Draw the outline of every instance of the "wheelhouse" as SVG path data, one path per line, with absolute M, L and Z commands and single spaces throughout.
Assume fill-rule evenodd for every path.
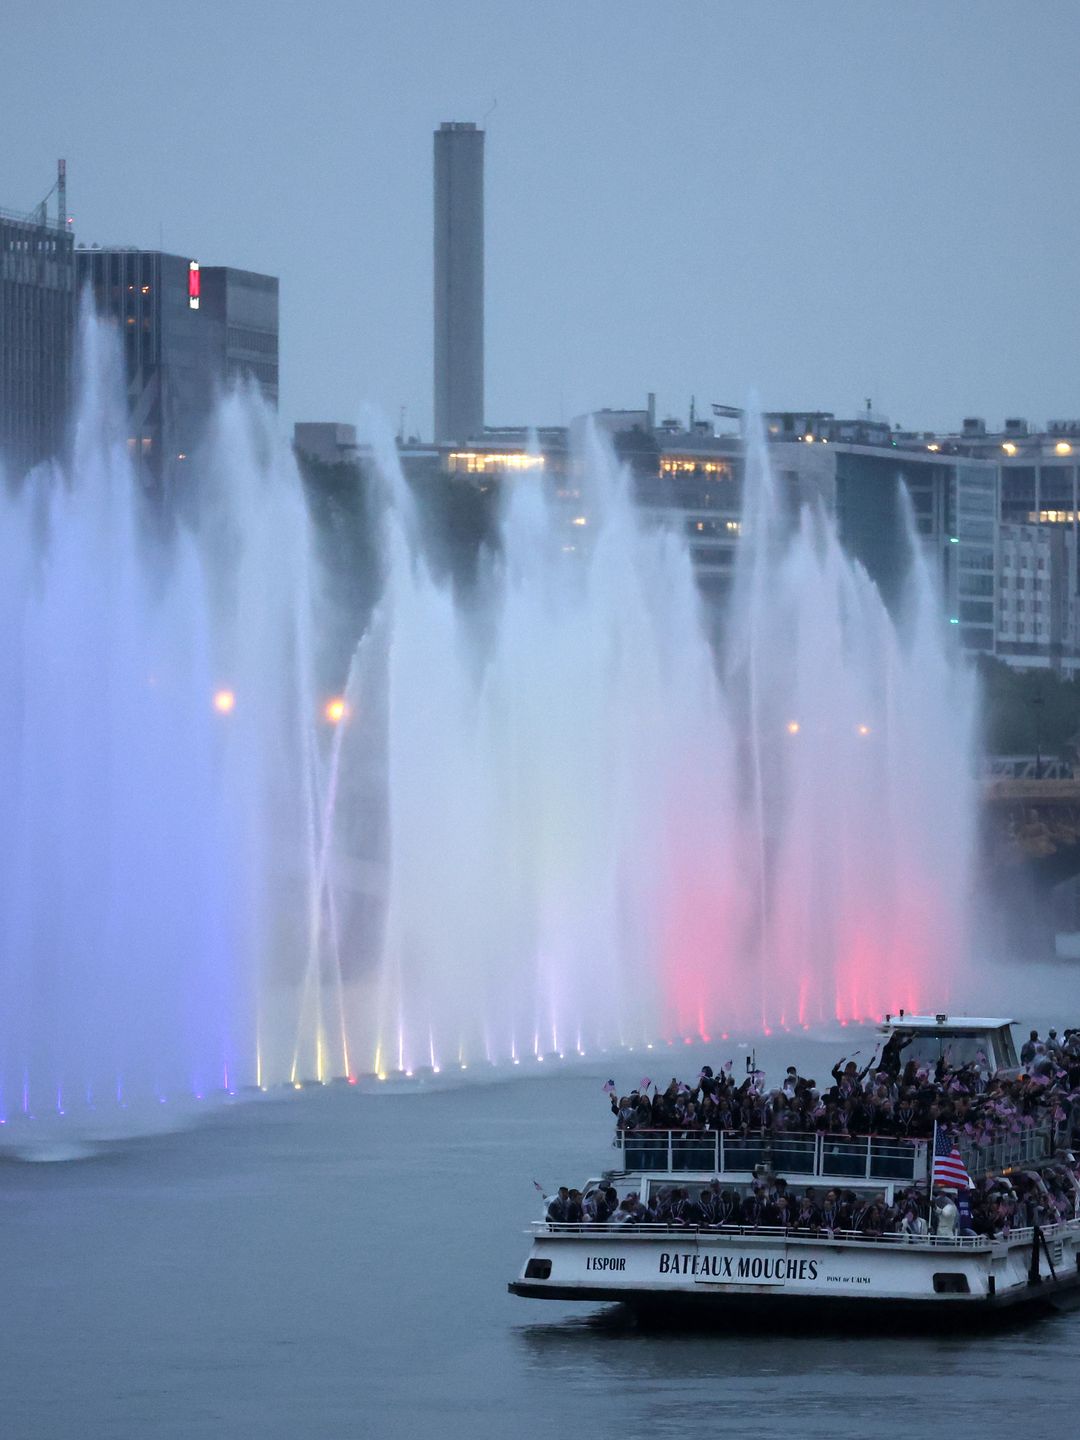
M 1013 1021 L 1005 1018 L 957 1017 L 941 1013 L 933 1015 L 908 1015 L 902 1010 L 896 1015 L 887 1015 L 879 1030 L 885 1042 L 898 1035 L 904 1043 L 900 1058 L 905 1063 L 911 1059 L 932 1069 L 944 1057 L 953 1068 L 972 1063 L 991 1072 L 1016 1069 L 1019 1063 L 1011 1029 Z

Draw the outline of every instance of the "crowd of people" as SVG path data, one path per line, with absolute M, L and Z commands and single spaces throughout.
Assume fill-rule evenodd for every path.
M 624 1096 L 616 1096 L 613 1080 L 606 1084 L 618 1131 L 721 1131 L 734 1134 L 798 1133 L 914 1139 L 931 1137 L 936 1126 L 983 1148 L 1048 1120 L 1060 1125 L 1070 1117 L 1080 1096 L 1080 1028 L 1071 1028 L 1060 1037 L 1052 1028 L 1044 1040 L 1033 1030 L 1021 1053 L 1021 1070 L 993 1073 L 984 1055 L 953 1064 L 948 1050 L 933 1064 L 903 1058 L 912 1037 L 896 1032 L 861 1068 L 858 1059 L 843 1057 L 831 1070 L 831 1085 L 822 1085 L 789 1066 L 780 1087 L 767 1089 L 762 1072 L 754 1069 L 739 1083 L 730 1060 L 716 1073 L 706 1064 L 693 1084 L 674 1079 L 663 1089 L 647 1080 Z
M 1007 1237 L 1015 1230 L 1080 1218 L 1080 1167 L 1070 1154 L 1044 1169 L 987 1179 L 972 1189 L 928 1194 L 925 1187 L 912 1186 L 896 1192 L 890 1205 L 884 1192 L 875 1194 L 837 1187 L 810 1186 L 796 1191 L 781 1177 L 757 1177 L 744 1195 L 715 1178 L 700 1189 L 663 1185 L 646 1204 L 636 1191 L 620 1198 L 614 1186 L 599 1184 L 583 1192 L 565 1187 L 546 1199 L 546 1218 L 553 1224 L 587 1227 L 599 1224 L 655 1225 L 671 1229 L 719 1230 L 728 1227 L 781 1229 L 796 1234 L 828 1236 L 842 1234 L 871 1240 L 898 1234 L 916 1240 L 929 1234 Z
M 955 1063 L 948 1048 L 933 1064 L 903 1057 L 913 1038 L 898 1031 L 861 1067 L 857 1056 L 841 1058 L 831 1069 L 831 1085 L 822 1086 L 790 1065 L 779 1088 L 766 1088 L 763 1073 L 749 1064 L 746 1078 L 737 1082 L 730 1060 L 716 1073 L 706 1064 L 693 1084 L 673 1079 L 664 1089 L 647 1080 L 627 1095 L 617 1096 L 612 1080 L 605 1085 L 619 1132 L 721 1132 L 744 1136 L 819 1133 L 834 1137 L 878 1136 L 898 1141 L 930 1138 L 936 1131 L 974 1156 L 985 1151 L 971 1187 L 909 1184 L 877 1193 L 821 1184 L 796 1188 L 760 1164 L 751 1185 L 724 1185 L 718 1176 L 704 1186 L 650 1185 L 647 1201 L 636 1191 L 621 1196 L 608 1182 L 580 1191 L 563 1187 L 545 1202 L 547 1220 L 562 1225 L 628 1224 L 712 1230 L 727 1227 L 775 1228 L 798 1234 L 849 1234 L 872 1240 L 881 1236 L 970 1235 L 1006 1237 L 1015 1230 L 1080 1218 L 1080 1165 L 1068 1147 L 1080 1124 L 1080 1027 L 1041 1036 L 1032 1030 L 1021 1051 L 1019 1068 L 994 1072 L 981 1052 Z M 1053 1125 L 1055 1152 L 1052 1162 L 995 1175 L 988 1146 L 1043 1125 Z M 767 1155 L 783 1156 L 783 1145 L 767 1146 Z

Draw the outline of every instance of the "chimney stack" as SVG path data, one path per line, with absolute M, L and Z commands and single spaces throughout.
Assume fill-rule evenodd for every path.
M 483 166 L 484 132 L 470 122 L 443 122 L 434 135 L 434 440 L 461 444 L 482 435 L 484 420 L 484 266 Z

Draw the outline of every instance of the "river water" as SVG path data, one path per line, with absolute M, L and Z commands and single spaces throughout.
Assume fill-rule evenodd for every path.
M 7 1440 L 321 1440 L 353 1437 L 558 1435 L 679 1437 L 731 1432 L 757 1437 L 1013 1436 L 1036 1420 L 1041 1433 L 1072 1434 L 1079 1395 L 1080 1311 L 978 1338 L 642 1333 L 604 1319 L 610 1310 L 519 1300 L 505 1292 L 522 1261 L 538 1199 L 532 1184 L 577 1183 L 609 1162 L 610 1120 L 598 1070 L 424 1095 L 374 1097 L 330 1090 L 283 1096 L 219 1111 L 196 1128 L 145 1139 L 74 1164 L 0 1164 L 4 1311 L 0 1389 L 0 1434 Z

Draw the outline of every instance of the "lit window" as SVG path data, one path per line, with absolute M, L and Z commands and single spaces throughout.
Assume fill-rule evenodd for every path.
M 451 472 L 463 472 L 473 474 L 484 474 L 501 470 L 526 471 L 544 467 L 545 457 L 521 452 L 486 452 L 466 451 L 451 453 L 448 458 L 448 467 Z

